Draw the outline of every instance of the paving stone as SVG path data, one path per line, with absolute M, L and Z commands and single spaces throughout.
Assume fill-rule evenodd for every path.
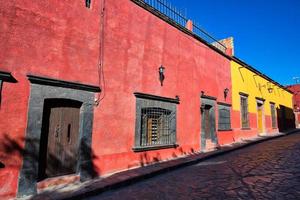
M 291 200 L 295 199 L 299 199 L 300 192 L 300 172 L 299 168 L 300 158 L 300 133 L 298 133 L 254 145 L 213 158 L 205 160 L 203 164 L 198 164 L 182 168 L 159 175 L 110 192 L 105 192 L 95 196 L 85 198 L 88 199 L 101 199 L 105 200 L 110 199 L 142 199 L 226 199 L 287 199 Z
M 108 177 L 90 181 L 82 184 L 79 189 L 65 193 L 61 191 L 54 191 L 49 195 L 55 199 L 77 199 L 88 199 L 150 199 L 235 199 L 286 199 L 288 194 L 290 199 L 297 199 L 300 195 L 300 133 L 296 133 L 291 135 L 260 143 L 250 146 L 246 144 L 236 144 L 214 152 L 202 153 L 196 153 L 190 156 L 167 162 L 158 163 L 119 173 Z M 45 194 L 37 195 L 36 198 L 45 199 L 50 197 Z M 124 184 L 133 179 L 134 177 L 135 183 L 128 186 Z M 92 196 L 88 197 L 86 192 L 94 191 Z M 239 145 L 244 147 L 240 149 L 233 151 Z M 207 159 L 197 164 L 195 161 L 201 161 L 204 157 Z M 145 175 L 152 178 L 142 180 Z M 218 154 L 225 151 L 229 151 L 221 155 Z M 179 165 L 188 167 L 175 167 Z M 167 173 L 161 174 L 162 170 Z M 190 165 L 190 163 L 196 163 L 195 165 Z M 120 186 L 112 187 L 116 184 Z

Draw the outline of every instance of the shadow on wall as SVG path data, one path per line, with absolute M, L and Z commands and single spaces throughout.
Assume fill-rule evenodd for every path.
M 16 186 L 11 186 L 11 181 L 4 182 L 3 180 L 11 180 L 19 182 L 20 180 L 21 173 L 19 173 L 19 176 L 9 177 L 7 176 L 11 176 L 11 171 L 18 171 L 22 169 L 22 167 L 19 160 L 23 160 L 27 156 L 27 162 L 23 161 L 23 168 L 31 169 L 27 172 L 29 173 L 24 175 L 28 177 L 33 177 L 33 179 L 40 181 L 48 177 L 41 177 L 41 172 L 43 171 L 40 167 L 46 167 L 38 163 L 43 160 L 37 152 L 39 152 L 39 140 L 35 139 L 26 139 L 26 145 L 26 149 L 23 148 L 25 140 L 23 137 L 16 138 L 5 132 L 0 143 L 1 147 L 0 151 L 0 172 L 3 170 L 4 173 L 2 174 L 0 186 L 0 199 L 13 199 L 15 196 L 18 191 L 19 193 L 20 184 L 18 188 L 12 188 Z M 85 144 L 85 142 L 81 142 L 81 157 L 84 153 L 91 152 L 89 155 L 85 155 L 85 158 L 90 158 L 90 161 L 81 162 L 80 179 L 84 181 L 86 179 L 94 178 L 100 176 L 100 170 L 93 164 L 92 160 L 97 158 L 91 150 Z M 63 185 L 58 185 L 53 187 L 53 189 L 58 188 L 63 188 L 68 185 L 62 182 L 60 183 Z M 54 155 L 50 155 L 53 160 L 60 162 Z M 55 193 L 59 194 L 59 191 L 51 191 L 51 195 Z M 56 163 L 60 166 L 65 166 L 65 163 Z M 74 182 L 75 185 L 79 184 L 79 182 Z M 38 171 L 38 175 L 33 173 Z M 34 195 L 31 199 L 35 199 Z M 76 170 L 78 171 L 78 167 Z M 79 160 L 79 158 L 76 159 Z
M 9 134 L 5 133 L 1 141 L 1 154 L 0 158 L 1 166 L 0 168 L 4 168 L 11 167 L 9 168 L 15 167 L 19 167 L 16 162 L 11 162 L 12 160 L 12 156 L 21 157 L 24 155 L 28 154 L 23 148 L 21 144 L 22 142 L 23 144 L 24 140 L 23 138 L 18 138 L 18 139 L 9 137 Z
M 28 155 L 30 153 L 25 151 L 24 151 L 23 147 L 24 139 L 22 138 L 17 138 L 13 137 L 8 133 L 0 133 L 4 135 L 2 135 L 0 143 L 0 160 L 1 164 L 0 171 L 0 199 L 13 199 L 15 196 L 17 191 L 16 184 L 18 181 L 18 176 L 17 172 L 20 170 L 20 166 L 21 162 L 20 161 L 24 155 Z M 31 163 L 27 164 L 31 165 Z
M 27 169 L 32 169 L 38 171 L 38 179 L 42 180 L 46 178 L 45 173 L 46 166 L 44 154 L 36 154 L 41 151 L 38 149 L 40 140 L 27 138 L 26 141 L 26 149 L 23 148 L 23 144 L 26 138 L 12 138 L 9 134 L 5 134 L 1 142 L 2 144 L 0 160 L 0 169 L 19 168 L 20 166 L 15 163 L 11 163 L 12 156 L 16 156 L 22 159 L 27 157 L 29 162 L 23 162 Z M 90 162 L 86 163 L 82 163 L 81 170 L 88 174 L 84 175 L 92 178 L 100 176 L 99 169 L 93 164 L 92 160 L 97 159 L 90 147 L 86 146 L 85 142 L 81 142 L 81 150 L 81 154 L 85 154 L 88 152 L 92 152 L 88 155 L 84 155 L 85 158 L 90 158 Z M 50 154 L 49 157 L 53 161 L 55 162 L 55 166 L 60 167 L 64 167 L 69 168 L 66 163 L 64 163 L 55 155 Z M 57 148 L 63 149 L 62 146 Z M 79 161 L 79 155 L 77 159 Z
M 80 149 L 81 147 L 81 157 L 83 157 L 87 159 L 87 163 L 82 163 L 82 169 L 86 174 L 85 175 L 86 179 L 95 178 L 99 177 L 101 175 L 100 170 L 99 168 L 94 165 L 93 161 L 98 159 L 98 156 L 96 156 L 91 147 L 86 144 L 84 140 L 81 140 Z M 84 177 L 82 180 L 83 181 L 85 181 Z
M 170 158 L 163 159 L 158 151 L 156 154 L 156 155 L 151 157 L 147 152 L 143 152 L 145 153 L 141 153 L 139 157 L 139 166 L 142 167 L 152 164 L 154 164 L 165 160 L 165 161 L 169 159 Z M 178 147 L 180 148 L 174 148 L 179 151 L 175 151 L 171 153 L 171 158 L 174 159 L 182 156 L 194 154 L 195 152 L 195 151 L 192 147 L 189 151 L 185 151 L 181 148 L 183 147 Z M 128 168 L 130 168 L 134 166 L 135 165 L 128 165 Z
M 280 105 L 279 108 L 276 109 L 277 113 L 277 119 L 278 127 L 280 132 L 285 131 L 287 130 L 296 128 L 295 123 L 295 116 L 293 110 L 293 109 L 286 107 L 282 105 Z

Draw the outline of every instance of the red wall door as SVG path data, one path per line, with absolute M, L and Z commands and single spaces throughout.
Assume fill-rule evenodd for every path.
M 69 174 L 76 173 L 77 163 L 78 158 L 79 134 L 79 116 L 80 108 L 68 103 L 64 102 L 56 102 L 49 106 L 48 131 L 47 135 L 48 135 L 45 172 L 46 177 L 52 177 Z

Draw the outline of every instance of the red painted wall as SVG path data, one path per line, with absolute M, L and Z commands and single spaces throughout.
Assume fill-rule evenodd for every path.
M 65 0 L 39 1 L 26 0 L 10 1 L 0 0 L 0 70 L 11 72 L 14 77 L 18 82 L 16 83 L 3 82 L 1 107 L 0 112 L 0 161 L 6 166 L 0 169 L 0 199 L 4 199 L 11 196 L 15 196 L 18 178 L 18 172 L 22 164 L 21 152 L 24 145 L 24 139 L 27 123 L 27 119 L 28 101 L 30 93 L 30 87 L 26 75 L 28 73 L 36 75 L 97 85 L 98 81 L 97 73 L 97 69 L 99 30 L 99 5 L 98 1 L 94 1 L 93 9 L 86 9 L 84 1 Z
M 95 167 L 99 175 L 110 173 L 150 163 L 173 158 L 200 150 L 200 91 L 205 91 L 206 95 L 217 97 L 218 101 L 225 102 L 223 92 L 225 88 L 231 89 L 230 66 L 229 60 L 187 35 L 175 28 L 128 0 L 107 0 L 105 7 L 105 18 L 104 67 L 105 87 L 102 87 L 104 98 L 94 110 L 92 147 Z M 83 1 L 60 0 L 44 1 L 19 0 L 0 2 L 0 32 L 1 36 L 0 45 L 0 70 L 9 71 L 17 79 L 17 83 L 4 83 L 2 91 L 2 101 L 0 113 L 0 161 L 6 165 L 0 171 L 0 196 L 4 197 L 15 196 L 18 178 L 18 172 L 22 163 L 20 152 L 23 148 L 27 122 L 28 101 L 30 93 L 29 82 L 25 75 L 29 73 L 35 75 L 96 85 L 99 81 L 97 67 L 99 48 L 100 1 L 93 1 L 91 10 L 86 8 Z M 135 128 L 135 100 L 134 92 L 140 92 L 167 97 L 174 97 L 179 94 L 180 103 L 177 107 L 177 142 L 180 146 L 176 149 L 168 149 L 138 153 L 133 152 Z M 166 68 L 164 85 L 162 88 L 158 79 L 158 69 L 161 64 Z M 228 139 L 225 134 L 220 132 L 219 143 L 227 143 Z M 231 103 L 231 95 L 228 95 L 226 102 Z M 17 145 L 8 149 L 12 144 Z
M 205 91 L 206 95 L 215 96 L 220 101 L 224 101 L 223 92 L 227 86 L 231 90 L 230 69 L 229 61 L 206 46 L 181 32 L 155 16 L 129 1 L 124 0 L 120 1 L 107 1 L 106 8 L 105 39 L 105 65 L 104 70 L 107 88 L 103 88 L 106 95 L 99 108 L 96 108 L 94 123 L 93 148 L 96 158 L 95 163 L 101 174 L 123 169 L 149 162 L 180 156 L 186 153 L 200 150 L 200 91 Z M 173 98 L 178 94 L 180 98 L 180 103 L 177 108 L 177 142 L 181 146 L 177 149 L 170 149 L 155 151 L 149 151 L 141 153 L 133 153 L 132 148 L 134 143 L 135 121 L 135 101 L 134 92 L 140 92 Z M 161 64 L 166 68 L 164 86 L 161 87 L 158 78 L 158 69 Z M 231 102 L 230 96 L 226 101 Z
M 252 129 L 242 129 L 241 126 L 241 115 L 240 111 L 234 111 L 233 109 L 232 114 L 232 120 L 233 136 L 233 140 L 232 142 L 238 141 L 244 139 L 252 138 L 258 136 L 257 123 L 257 117 L 256 113 L 249 113 L 249 127 Z
M 293 98 L 293 104 L 295 111 L 300 111 L 300 84 L 294 84 L 296 85 L 291 85 L 286 87 L 294 93 Z

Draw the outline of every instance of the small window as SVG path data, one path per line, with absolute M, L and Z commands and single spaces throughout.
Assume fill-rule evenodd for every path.
M 141 129 L 142 135 L 141 146 L 149 146 L 166 144 L 170 144 L 174 143 L 172 134 L 171 133 L 170 125 L 171 119 L 171 111 L 166 109 L 154 107 L 149 107 L 151 108 L 143 108 L 142 111 L 142 131 Z
M 277 127 L 276 118 L 276 111 L 275 104 L 274 103 L 270 103 L 271 113 L 272 127 L 272 128 L 276 128 Z
M 136 97 L 136 119 L 135 142 L 135 147 L 132 149 L 135 151 L 141 151 L 154 149 L 165 148 L 169 148 L 177 146 L 176 141 L 176 104 L 180 102 L 176 99 L 173 99 L 151 95 L 144 94 L 140 93 L 135 93 Z
M 241 108 L 240 107 L 241 111 L 241 122 L 242 128 L 249 128 L 249 120 L 248 105 L 248 97 L 246 96 L 242 96 L 241 94 L 240 98 Z
M 230 106 L 220 105 L 218 107 L 219 112 L 218 115 L 218 130 L 231 130 L 231 126 L 230 111 Z

